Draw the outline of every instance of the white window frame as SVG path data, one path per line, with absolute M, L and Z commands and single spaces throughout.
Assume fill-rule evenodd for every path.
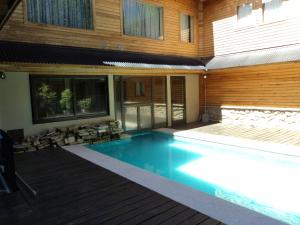
M 263 14 L 263 22 L 266 23 L 275 22 L 281 20 L 282 20 L 283 16 L 281 14 L 283 10 L 283 1 L 281 0 L 262 0 L 262 4 L 263 4 L 262 8 Z M 280 3 L 281 3 L 279 8 L 274 8 L 274 10 L 272 13 L 272 9 L 267 9 L 267 6 L 273 2 L 274 3 L 276 1 L 280 1 Z M 271 7 L 271 6 L 272 5 L 268 6 Z M 271 12 L 268 12 L 269 11 Z
M 195 36 L 194 33 L 194 28 L 195 20 L 194 16 L 188 14 L 182 13 L 180 13 L 180 38 L 181 42 L 188 43 L 194 43 Z M 182 21 L 183 16 L 186 16 L 190 18 L 189 38 L 188 42 L 187 40 L 183 40 L 182 34 L 183 30 L 183 26 Z

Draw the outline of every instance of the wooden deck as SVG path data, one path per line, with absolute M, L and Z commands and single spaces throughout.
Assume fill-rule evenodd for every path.
M 20 193 L 8 195 L 0 194 L 0 224 L 7 225 L 72 225 L 76 224 L 89 225 L 100 224 L 115 225 L 119 224 L 128 225 L 140 224 L 147 225 L 154 225 L 158 224 L 167 225 L 174 225 L 178 224 L 187 225 L 221 225 L 222 223 L 162 196 L 141 186 L 67 152 L 59 149 L 60 150 L 47 150 L 20 154 L 16 156 L 17 170 L 21 175 L 34 189 L 38 191 L 38 197 L 34 200 L 28 198 L 26 202 Z
M 231 137 L 250 140 L 255 141 L 266 143 L 273 143 L 278 144 L 291 145 L 300 147 L 300 131 L 294 130 L 283 129 L 271 128 L 266 128 L 243 126 L 233 125 L 220 123 L 214 124 L 193 123 L 191 124 L 184 125 L 174 128 L 181 130 L 185 130 L 192 129 L 191 131 L 201 134 L 218 135 L 227 137 Z

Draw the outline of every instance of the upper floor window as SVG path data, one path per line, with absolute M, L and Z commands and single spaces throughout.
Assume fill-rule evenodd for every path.
M 149 4 L 143 3 L 141 1 L 133 0 L 123 0 L 123 33 L 126 35 L 140 36 L 148 38 L 157 39 L 163 39 L 163 8 Z
M 190 15 L 181 14 L 181 41 L 189 43 L 192 43 L 193 41 L 193 17 L 189 16 Z
M 28 21 L 35 23 L 56 25 L 74 28 L 93 29 L 93 9 L 92 0 L 27 0 L 27 17 Z
M 251 3 L 247 3 L 249 4 L 245 4 L 238 6 L 237 13 L 237 17 L 239 27 L 240 26 L 249 26 L 254 24 L 253 10 L 252 5 Z
M 284 15 L 283 6 L 283 0 L 263 0 L 263 14 L 264 22 L 271 22 L 276 21 L 282 19 Z

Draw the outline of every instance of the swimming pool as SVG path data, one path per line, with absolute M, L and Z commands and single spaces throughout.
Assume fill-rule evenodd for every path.
M 101 144 L 87 146 L 93 150 L 122 161 L 177 182 L 191 187 L 211 195 L 258 212 L 289 224 L 300 224 L 300 158 L 270 153 L 248 149 L 196 141 L 189 139 L 176 138 L 171 135 L 158 132 L 145 132 L 128 139 Z

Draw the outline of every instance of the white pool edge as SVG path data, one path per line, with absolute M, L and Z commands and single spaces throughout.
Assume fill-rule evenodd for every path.
M 90 149 L 82 145 L 76 145 L 72 146 L 66 146 L 62 148 L 72 153 L 97 165 L 115 173 L 125 178 L 141 185 L 175 201 L 218 220 L 226 224 L 231 225 L 283 225 L 284 223 L 243 207 L 234 204 L 219 198 L 214 197 L 202 192 L 160 176 L 115 159 Z

